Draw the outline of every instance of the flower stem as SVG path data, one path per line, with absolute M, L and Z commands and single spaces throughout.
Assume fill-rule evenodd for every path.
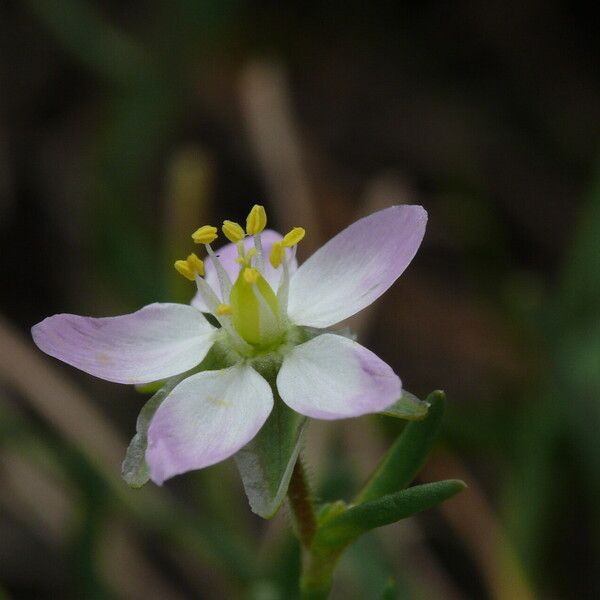
M 293 519 L 295 532 L 302 546 L 302 565 L 300 583 L 300 596 L 302 600 L 326 600 L 329 596 L 329 592 L 331 588 L 333 570 L 337 559 L 337 555 L 324 554 L 314 547 L 313 543 L 317 529 L 317 523 L 312 495 L 301 460 L 298 459 L 293 471 L 288 490 L 288 499 Z
M 311 492 L 306 479 L 305 471 L 300 459 L 298 459 L 294 467 L 288 490 L 288 500 L 292 513 L 297 535 L 304 549 L 309 550 L 316 530 L 316 520 Z

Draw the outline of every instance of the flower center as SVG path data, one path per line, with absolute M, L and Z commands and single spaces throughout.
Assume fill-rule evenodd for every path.
M 229 241 L 236 245 L 238 255 L 235 261 L 239 266 L 234 283 L 231 277 L 232 265 L 227 263 L 227 269 L 213 250 L 211 245 L 218 236 L 217 228 L 209 225 L 201 227 L 191 235 L 195 243 L 204 244 L 218 282 L 218 290 L 214 290 L 204 277 L 205 273 L 204 263 L 193 252 L 184 260 L 175 261 L 175 269 L 188 279 L 196 282 L 198 290 L 206 305 L 227 333 L 236 351 L 247 356 L 273 349 L 283 342 L 289 323 L 287 317 L 287 303 L 289 284 L 289 264 L 294 258 L 297 244 L 303 239 L 306 230 L 296 226 L 280 240 L 273 243 L 268 259 L 270 268 L 266 263 L 261 235 L 266 226 L 267 218 L 264 207 L 256 204 L 247 215 L 245 231 L 238 223 L 227 220 L 223 222 L 222 232 Z M 244 239 L 251 235 L 254 243 L 252 248 L 245 248 Z M 275 292 L 268 280 L 274 281 L 279 270 L 279 284 Z

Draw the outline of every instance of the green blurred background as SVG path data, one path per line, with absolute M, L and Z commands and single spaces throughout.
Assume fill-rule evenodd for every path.
M 285 507 L 271 523 L 252 516 L 232 461 L 156 486 L 130 491 L 120 479 L 120 462 L 145 395 L 88 377 L 39 353 L 30 340 L 29 327 L 55 311 L 102 316 L 127 312 L 153 301 L 188 301 L 193 290 L 170 266 L 191 249 L 189 233 L 200 224 L 243 219 L 252 203 L 265 203 L 273 227 L 306 226 L 301 258 L 360 215 L 402 202 L 423 204 L 431 214 L 425 242 L 408 271 L 382 299 L 351 322 L 362 340 L 396 368 L 407 389 L 421 396 L 438 387 L 447 391 L 449 408 L 441 440 L 420 480 L 460 477 L 470 488 L 439 509 L 371 534 L 355 546 L 340 565 L 332 598 L 380 598 L 393 576 L 400 599 L 600 598 L 600 183 L 597 166 L 600 115 L 599 40 L 592 12 L 579 2 L 490 2 L 328 3 L 183 0 L 166 1 L 9 0 L 0 4 L 0 561 L 0 598 L 184 599 L 191 598 L 294 599 L 299 554 L 289 530 Z M 306 450 L 311 476 L 321 501 L 351 496 L 403 425 L 383 416 L 311 425 Z

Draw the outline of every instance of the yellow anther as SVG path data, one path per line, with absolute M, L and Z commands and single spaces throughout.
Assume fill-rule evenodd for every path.
M 192 238 L 196 244 L 210 244 L 218 237 L 217 228 L 209 225 L 205 225 L 196 230 L 192 235 Z
M 223 221 L 222 229 L 223 233 L 227 238 L 231 242 L 235 243 L 239 242 L 244 239 L 245 233 L 242 227 L 238 223 L 228 220 Z
M 195 274 L 193 270 L 189 266 L 186 260 L 177 260 L 174 264 L 174 268 L 182 275 L 191 281 L 195 281 Z
M 177 260 L 174 264 L 174 268 L 182 275 L 191 281 L 194 281 L 196 275 L 204 276 L 204 266 L 203 262 L 196 254 L 192 253 L 184 260 Z
M 219 304 L 219 305 L 216 310 L 216 314 L 220 316 L 227 315 L 231 315 L 232 313 L 232 309 L 230 305 L 226 304 Z
M 243 272 L 243 277 L 246 283 L 251 284 L 255 284 L 258 279 L 260 274 L 258 270 L 250 267 L 246 267 Z
M 191 253 L 187 258 L 187 262 L 191 269 L 200 276 L 204 276 L 205 272 L 204 267 L 204 263 L 195 253 Z
M 261 205 L 254 205 L 248 215 L 246 222 L 246 232 L 250 235 L 260 234 L 265 229 L 267 221 L 266 213 L 264 207 Z
M 272 246 L 270 255 L 269 259 L 271 264 L 274 268 L 278 268 L 281 265 L 285 258 L 285 249 L 283 245 L 283 241 L 277 241 Z
M 297 245 L 305 236 L 305 229 L 301 227 L 294 227 L 291 231 L 286 234 L 282 240 L 283 246 L 287 247 L 291 247 Z

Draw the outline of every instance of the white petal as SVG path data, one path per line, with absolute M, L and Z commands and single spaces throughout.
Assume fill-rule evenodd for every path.
M 274 269 L 269 261 L 270 254 L 273 243 L 282 239 L 282 235 L 272 230 L 264 230 L 261 235 L 265 264 L 264 277 L 275 293 L 282 275 L 282 268 Z M 235 260 L 238 256 L 237 244 L 229 243 L 215 251 L 220 261 L 232 282 L 235 282 L 239 274 L 240 266 Z M 219 300 L 222 300 L 216 271 L 210 258 L 206 258 L 205 263 L 205 279 L 218 296 Z M 201 296 L 197 293 L 192 301 L 192 305 L 202 311 L 209 311 Z M 254 244 L 253 236 L 249 236 L 244 239 L 244 245 L 246 250 L 250 249 Z M 289 264 L 290 275 L 296 272 L 297 266 L 297 261 L 294 257 Z M 292 250 L 288 249 L 286 251 L 289 257 Z
M 200 311 L 188 305 L 155 303 L 147 306 L 134 313 L 115 317 L 96 318 L 67 314 L 59 314 L 47 318 L 32 328 L 32 335 L 35 342 L 42 351 L 90 374 L 112 382 L 132 384 L 146 383 L 166 378 L 187 371 L 201 362 L 214 342 L 218 330 L 209 324 Z
M 296 412 L 318 419 L 336 419 L 361 415 L 380 411 L 401 398 L 401 383 L 399 378 L 387 364 L 370 351 L 353 340 L 335 334 L 323 334 L 294 348 L 285 357 L 277 378 L 277 387 L 282 400 Z
M 270 385 L 249 366 L 237 365 L 223 370 L 201 372 L 186 379 L 177 386 L 159 407 L 149 427 L 146 457 L 152 480 L 158 484 L 175 475 L 215 464 L 231 456 L 252 439 L 264 424 L 273 407 L 273 397 Z
M 427 218 L 427 212 L 420 206 L 403 205 L 390 207 L 355 222 L 328 242 L 300 266 L 290 282 L 288 314 L 295 324 L 322 328 L 335 324 L 361 310 L 370 304 L 388 289 L 407 267 L 416 253 L 424 236 Z

